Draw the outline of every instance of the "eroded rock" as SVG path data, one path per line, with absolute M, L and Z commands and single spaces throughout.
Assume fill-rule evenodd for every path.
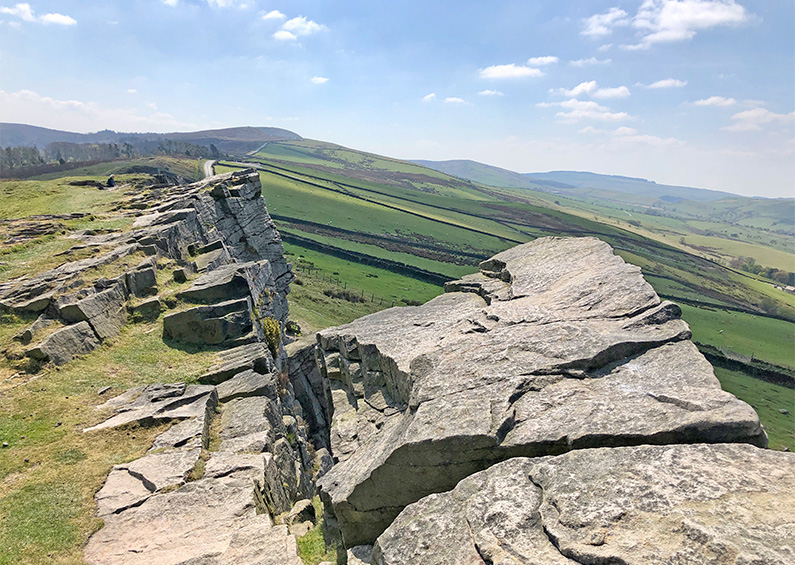
M 431 495 L 407 507 L 376 541 L 371 562 L 380 565 L 414 564 L 445 565 L 499 563 L 503 565 L 605 563 L 645 564 L 795 563 L 795 549 L 792 545 L 792 521 L 788 510 L 795 502 L 795 456 L 739 444 L 701 444 L 587 449 L 539 459 L 515 458 L 463 479 L 451 492 Z
M 406 505 L 432 493 L 448 490 L 463 478 L 509 457 L 550 455 L 587 447 L 698 442 L 745 442 L 766 446 L 766 438 L 754 410 L 722 390 L 710 366 L 689 340 L 690 332 L 676 305 L 660 300 L 635 267 L 626 265 L 607 244 L 592 238 L 567 239 L 545 238 L 504 252 L 481 264 L 482 274 L 454 287 L 468 292 L 449 292 L 419 307 L 393 308 L 319 333 L 322 369 L 331 406 L 331 447 L 337 464 L 318 481 L 325 499 L 332 504 L 347 546 L 371 543 Z

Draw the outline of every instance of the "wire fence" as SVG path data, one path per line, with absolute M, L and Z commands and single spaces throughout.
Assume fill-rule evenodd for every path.
M 327 295 L 337 298 L 341 298 L 353 302 L 369 302 L 374 304 L 394 306 L 399 304 L 408 305 L 418 305 L 419 302 L 407 299 L 400 301 L 376 297 L 374 292 L 355 287 L 349 284 L 337 275 L 329 274 L 324 273 L 321 269 L 304 265 L 294 265 L 293 267 L 296 272 L 305 273 L 318 279 L 323 282 L 335 285 L 342 290 L 340 292 L 328 294 L 326 290 Z

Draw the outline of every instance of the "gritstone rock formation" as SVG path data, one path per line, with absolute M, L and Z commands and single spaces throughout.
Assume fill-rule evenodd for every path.
M 107 420 L 88 429 L 87 433 L 132 423 L 176 422 L 158 437 L 145 457 L 114 467 L 95 497 L 104 526 L 90 538 L 83 555 L 92 564 L 301 565 L 294 536 L 283 526 L 274 524 L 274 517 L 313 497 L 313 464 L 301 408 L 286 374 L 288 362 L 282 338 L 287 317 L 286 295 L 292 274 L 285 260 L 280 238 L 265 208 L 257 173 L 243 172 L 212 177 L 200 183 L 149 194 L 131 206 L 139 215 L 131 233 L 85 238 L 86 245 L 112 249 L 100 257 L 116 257 L 101 264 L 112 265 L 122 256 L 145 253 L 149 258 L 114 279 L 82 283 L 90 273 L 84 265 L 68 264 L 4 291 L 3 298 L 6 308 L 42 311 L 39 321 L 28 330 L 30 341 L 52 324 L 71 324 L 48 335 L 27 354 L 57 363 L 68 362 L 73 354 L 85 354 L 109 337 L 116 335 L 127 320 L 127 305 L 134 316 L 159 317 L 162 297 L 127 303 L 157 294 L 157 269 L 166 264 L 179 266 L 173 279 L 185 284 L 163 320 L 163 337 L 168 343 L 220 347 L 216 364 L 194 386 L 183 383 L 158 384 L 133 388 L 98 407 L 111 414 Z
M 481 273 L 446 285 L 447 293 L 419 307 L 393 308 L 318 334 L 322 370 L 330 403 L 331 445 L 336 465 L 318 481 L 325 500 L 333 507 L 346 547 L 373 543 L 404 507 L 429 494 L 452 489 L 461 479 L 511 457 L 537 457 L 586 448 L 662 444 L 744 442 L 766 447 L 766 437 L 752 408 L 721 389 L 709 364 L 689 340 L 691 334 L 676 305 L 661 301 L 636 266 L 627 265 L 607 244 L 593 238 L 544 238 L 503 252 L 481 264 Z
M 564 455 L 533 459 L 515 458 L 464 479 L 450 492 L 428 496 L 406 508 L 377 541 L 371 562 L 380 565 L 480 565 L 491 563 L 500 565 L 614 563 L 645 565 L 666 564 L 782 564 L 795 562 L 794 527 L 791 510 L 795 497 L 795 456 L 738 444 L 700 444 L 696 445 L 646 446 L 578 450 Z

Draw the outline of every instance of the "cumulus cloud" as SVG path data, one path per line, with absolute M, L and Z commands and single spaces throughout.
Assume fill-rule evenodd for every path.
M 731 0 L 644 0 L 631 24 L 643 35 L 638 44 L 622 46 L 627 49 L 647 49 L 655 44 L 688 40 L 695 36 L 697 32 L 720 26 L 735 26 L 748 22 L 751 16 L 744 7 Z
M 179 0 L 163 0 L 163 3 L 171 7 L 174 7 L 178 5 Z
M 432 101 L 436 99 L 436 93 L 432 92 L 424 96 L 422 99 L 423 102 L 428 102 Z
M 509 79 L 535 77 L 543 76 L 545 74 L 539 69 L 515 64 L 511 63 L 512 64 L 496 65 L 490 66 L 480 70 L 480 78 L 491 79 Z
M 614 27 L 624 25 L 630 24 L 629 14 L 620 8 L 613 7 L 604 13 L 594 15 L 584 20 L 585 27 L 581 32 L 582 35 L 593 37 L 600 37 L 608 35 L 612 33 Z
M 199 129 L 197 124 L 181 122 L 168 113 L 154 111 L 143 114 L 136 108 L 108 108 L 95 103 L 76 100 L 57 100 L 29 90 L 8 93 L 0 89 L 0 121 L 5 121 L 36 124 L 40 126 L 72 131 L 96 131 L 108 128 L 120 131 L 185 131 Z
M 287 21 L 283 24 L 282 29 L 292 33 L 296 36 L 305 36 L 329 29 L 325 25 L 319 24 L 302 16 L 298 16 Z
M 13 8 L 5 7 L 0 7 L 0 13 L 16 16 L 25 21 L 32 22 L 37 21 L 33 14 L 33 11 L 30 5 L 26 3 L 18 3 Z
M 719 96 L 712 96 L 705 99 L 696 100 L 693 104 L 696 106 L 710 106 L 725 107 L 733 105 L 737 102 L 734 98 L 726 98 Z
M 286 19 L 286 15 L 278 10 L 273 10 L 268 12 L 261 15 L 262 20 L 277 20 Z
M 743 111 L 735 114 L 730 118 L 735 122 L 733 125 L 722 128 L 727 131 L 752 131 L 761 130 L 763 125 L 779 123 L 788 123 L 795 126 L 795 111 L 788 114 L 778 114 L 761 107 Z
M 329 81 L 329 78 L 325 77 L 316 76 L 312 77 L 311 82 L 314 84 L 323 84 Z
M 571 89 L 560 88 L 552 91 L 568 97 L 575 97 L 592 92 L 597 88 L 597 81 L 586 81 L 588 82 L 583 82 Z
M 126 93 L 129 94 L 133 95 L 138 93 L 138 91 L 136 89 L 132 88 L 126 90 Z
M 556 112 L 556 116 L 567 122 L 575 122 L 587 119 L 602 121 L 618 121 L 632 119 L 630 115 L 624 112 L 615 113 L 610 111 L 605 107 L 593 101 L 583 101 L 573 98 L 562 102 L 548 103 L 540 103 L 536 105 L 543 108 L 550 107 L 560 107 L 567 111 Z
M 36 17 L 33 8 L 27 3 L 18 3 L 13 7 L 0 7 L 0 14 L 5 14 L 17 17 L 26 22 L 69 26 L 76 25 L 77 21 L 70 16 L 58 13 L 48 13 L 40 17 Z M 11 24 L 19 22 L 8 22 Z
M 445 98 L 444 103 L 449 104 L 466 104 L 466 102 L 464 99 L 457 97 L 449 97 Z
M 591 58 L 575 60 L 570 61 L 570 65 L 577 67 L 584 67 L 590 65 L 605 65 L 610 63 L 612 59 L 598 59 L 595 57 L 589 57 Z
M 553 64 L 559 61 L 558 57 L 554 56 L 542 56 L 540 57 L 535 57 L 531 58 L 526 62 L 530 65 L 534 65 L 539 66 Z
M 48 13 L 40 18 L 41 23 L 46 24 L 63 25 L 67 26 L 76 25 L 77 21 L 73 18 L 67 15 L 60 14 L 56 13 Z
M 622 98 L 629 97 L 631 94 L 629 90 L 626 86 L 619 86 L 621 87 L 600 88 L 593 92 L 592 95 L 595 98 L 605 99 L 612 98 Z
M 489 89 L 478 92 L 479 95 L 484 96 L 503 96 L 504 94 L 500 91 L 493 89 Z
M 677 79 L 669 78 L 665 79 L 659 80 L 648 85 L 646 88 L 654 89 L 673 88 L 677 88 L 684 87 L 688 82 Z
M 281 41 L 288 41 L 297 40 L 297 36 L 292 33 L 288 31 L 283 30 L 279 30 L 273 34 L 274 38 Z
M 579 84 L 571 89 L 560 88 L 549 90 L 551 92 L 574 98 L 587 94 L 595 98 L 607 99 L 608 98 L 621 98 L 631 96 L 629 89 L 625 86 L 606 88 L 599 88 L 596 81 L 587 81 Z

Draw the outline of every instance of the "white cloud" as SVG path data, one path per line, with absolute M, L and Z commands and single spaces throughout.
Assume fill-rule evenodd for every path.
M 753 109 L 744 111 L 734 114 L 731 118 L 735 123 L 731 126 L 724 127 L 723 130 L 730 131 L 752 131 L 761 130 L 763 125 L 773 123 L 790 123 L 790 125 L 795 125 L 795 111 L 788 114 L 778 114 L 770 111 L 765 108 L 755 108 Z
M 647 88 L 654 89 L 671 88 L 675 88 L 684 87 L 688 82 L 677 79 L 669 78 L 667 79 L 659 80 L 648 85 Z
M 539 107 L 550 107 L 557 106 L 569 110 L 564 112 L 558 112 L 556 116 L 567 122 L 576 122 L 581 120 L 588 119 L 603 121 L 619 121 L 633 118 L 625 112 L 614 113 L 594 101 L 583 101 L 576 99 L 571 99 L 562 102 L 550 103 L 540 103 L 536 105 Z
M 612 98 L 622 98 L 629 97 L 631 94 L 629 90 L 626 86 L 621 86 L 619 87 L 605 88 L 601 88 L 593 92 L 592 96 L 595 98 L 605 99 Z
M 539 65 L 537 66 L 553 64 L 559 61 L 558 57 L 554 56 L 543 56 L 539 57 L 535 57 L 531 58 L 527 61 L 529 65 Z
M 132 88 L 126 90 L 126 93 L 129 94 L 134 95 L 132 94 L 137 94 L 138 92 L 136 89 Z
M 518 78 L 539 77 L 545 75 L 542 71 L 536 68 L 529 67 L 518 65 L 512 63 L 510 64 L 490 66 L 480 70 L 480 78 L 493 79 L 509 79 Z
M 638 44 L 623 46 L 628 49 L 647 49 L 654 44 L 687 40 L 695 36 L 697 32 L 720 26 L 740 25 L 750 20 L 750 15 L 744 8 L 733 0 L 644 0 L 631 24 L 644 35 Z
M 5 7 L 0 7 L 0 13 L 12 15 L 16 16 L 25 21 L 32 22 L 36 21 L 33 11 L 30 5 L 26 3 L 18 3 L 13 8 Z
M 432 101 L 436 99 L 436 93 L 430 93 L 426 95 L 422 98 L 423 103 L 424 102 L 428 102 Z
M 627 12 L 616 7 L 612 7 L 605 13 L 594 15 L 584 20 L 585 27 L 580 34 L 591 37 L 599 37 L 608 35 L 612 33 L 612 28 L 617 26 L 626 25 L 630 23 Z
M 169 6 L 174 7 L 178 5 L 179 0 L 163 0 L 163 2 L 164 4 Z
M 303 16 L 299 16 L 289 20 L 283 24 L 282 29 L 292 33 L 296 36 L 305 36 L 329 29 L 325 25 L 319 24 Z
M 283 30 L 279 30 L 273 34 L 274 38 L 281 41 L 287 41 L 296 40 L 297 36 L 292 33 L 288 31 Z
M 287 16 L 278 10 L 273 10 L 262 14 L 261 17 L 264 20 L 285 19 Z
M 78 24 L 76 20 L 70 16 L 56 13 L 48 13 L 40 18 L 41 23 L 46 24 L 64 25 L 69 26 Z
M 607 43 L 609 44 L 604 44 L 600 46 L 597 50 L 597 51 L 601 52 L 605 52 L 609 50 L 614 45 L 611 43 Z
M 489 90 L 485 90 L 478 92 L 479 95 L 484 96 L 503 96 L 504 94 L 500 91 L 492 89 L 487 89 Z
M 211 6 L 221 8 L 225 8 L 230 7 L 234 5 L 236 0 L 207 0 L 207 3 Z
M 569 97 L 575 97 L 592 92 L 597 88 L 597 81 L 586 81 L 588 82 L 583 82 L 571 89 L 567 89 L 563 88 L 553 90 L 550 92 L 555 92 L 563 95 Z
M 71 131 L 97 131 L 108 128 L 120 131 L 186 131 L 200 129 L 197 124 L 181 122 L 168 113 L 154 111 L 150 113 L 142 114 L 136 108 L 110 108 L 101 106 L 95 103 L 75 100 L 59 100 L 44 96 L 32 91 L 24 90 L 8 93 L 0 89 L 0 121 L 6 121 L 33 124 L 40 126 Z
M 329 78 L 325 77 L 315 76 L 310 81 L 314 84 L 323 84 L 329 81 Z
M 457 97 L 449 97 L 445 98 L 444 103 L 449 104 L 466 104 L 466 102 L 464 99 Z
M 611 59 L 606 59 L 600 60 L 595 57 L 591 57 L 587 59 L 583 59 L 575 60 L 570 61 L 570 65 L 577 67 L 583 67 L 589 65 L 603 65 L 611 63 Z
M 596 81 L 587 81 L 579 84 L 571 89 L 560 88 L 558 89 L 551 89 L 550 92 L 560 94 L 572 98 L 584 95 L 589 95 L 595 98 L 607 99 L 608 98 L 621 98 L 630 96 L 630 90 L 625 86 L 609 88 L 598 88 Z
M 607 129 L 599 129 L 591 126 L 587 126 L 577 131 L 581 133 L 607 136 L 609 145 L 617 149 L 625 148 L 638 145 L 659 146 L 681 145 L 683 142 L 675 138 L 660 138 L 662 137 L 646 134 L 638 134 L 636 129 L 629 127 L 619 127 L 613 130 Z
M 70 16 L 57 13 L 49 13 L 37 18 L 33 9 L 28 3 L 18 3 L 13 7 L 0 7 L 0 14 L 6 14 L 18 17 L 25 22 L 33 22 L 45 24 L 64 25 L 69 26 L 78 24 L 76 20 Z M 18 22 L 9 22 L 9 25 L 13 25 L 18 24 Z
M 719 96 L 712 96 L 705 99 L 696 100 L 693 104 L 696 106 L 712 106 L 725 107 L 733 105 L 737 102 L 734 98 L 726 98 Z

